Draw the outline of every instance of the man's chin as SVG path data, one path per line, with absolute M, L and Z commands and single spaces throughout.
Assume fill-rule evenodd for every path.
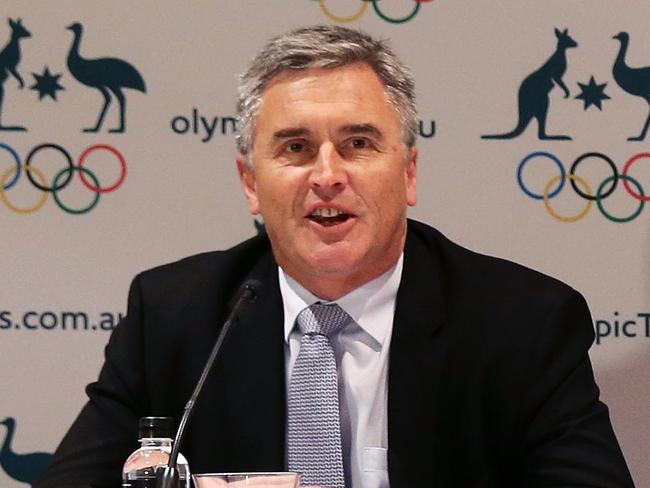
M 339 241 L 334 243 L 322 243 L 313 247 L 307 259 L 307 269 L 311 269 L 314 273 L 324 277 L 334 278 L 338 275 L 343 279 L 353 273 L 361 266 L 364 254 L 357 246 L 351 246 L 349 242 L 343 241 Z

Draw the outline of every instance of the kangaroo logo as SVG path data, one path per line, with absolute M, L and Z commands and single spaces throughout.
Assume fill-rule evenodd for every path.
M 549 108 L 549 94 L 556 83 L 563 90 L 565 100 L 570 95 L 569 90 L 562 80 L 567 68 L 566 49 L 577 47 L 577 43 L 568 35 L 567 29 L 561 31 L 556 28 L 557 45 L 556 49 L 549 59 L 537 70 L 526 77 L 519 87 L 518 96 L 519 119 L 516 128 L 509 133 L 480 136 L 484 139 L 512 139 L 522 134 L 533 118 L 537 119 L 538 125 L 538 138 L 542 140 L 572 140 L 569 135 L 550 135 L 546 133 L 546 120 Z
M 650 106 L 650 67 L 640 68 L 631 68 L 626 64 L 625 59 L 629 43 L 629 34 L 626 32 L 621 32 L 612 38 L 620 40 L 620 48 L 613 66 L 613 75 L 616 82 L 626 93 L 643 98 Z M 639 136 L 627 138 L 630 141 L 640 141 L 645 139 L 650 123 L 650 112 Z
M 8 18 L 8 22 L 11 29 L 10 39 L 0 53 L 0 130 L 11 131 L 24 131 L 27 129 L 22 126 L 6 126 L 2 125 L 2 104 L 5 92 L 4 87 L 6 81 L 10 73 L 18 82 L 20 90 L 24 87 L 24 83 L 23 79 L 17 71 L 17 67 L 21 59 L 20 40 L 31 36 L 31 34 L 22 24 L 21 18 L 16 21 Z
M 83 27 L 80 23 L 76 22 L 66 27 L 74 33 L 74 38 L 67 59 L 67 65 L 70 72 L 76 80 L 87 86 L 98 89 L 104 98 L 104 104 L 100 111 L 99 117 L 95 126 L 91 128 L 86 128 L 82 131 L 94 133 L 99 131 L 103 123 L 106 113 L 111 102 L 111 93 L 118 99 L 120 113 L 120 122 L 118 127 L 108 131 L 112 133 L 121 133 L 125 132 L 126 99 L 122 91 L 123 87 L 133 89 L 146 93 L 145 83 L 139 72 L 129 63 L 120 59 L 108 58 L 84 59 L 79 52 L 79 47 L 83 31 Z
M 52 454 L 43 452 L 37 452 L 26 454 L 17 454 L 13 451 L 11 446 L 15 432 L 16 422 L 13 417 L 6 417 L 0 424 L 6 426 L 7 430 L 4 441 L 0 449 L 0 465 L 9 476 L 18 481 L 30 484 L 34 482 L 39 475 L 44 471 L 50 460 Z

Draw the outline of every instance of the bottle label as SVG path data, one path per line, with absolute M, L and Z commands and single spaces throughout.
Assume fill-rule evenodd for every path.
M 148 477 L 150 478 L 145 478 L 123 481 L 122 488 L 156 488 L 156 477 Z

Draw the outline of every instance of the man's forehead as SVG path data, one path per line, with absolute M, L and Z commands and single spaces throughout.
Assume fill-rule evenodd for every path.
M 396 108 L 390 101 L 383 84 L 372 68 L 367 63 L 354 63 L 334 68 L 314 68 L 292 71 L 286 71 L 275 76 L 263 91 L 259 113 L 266 121 L 272 123 L 266 129 L 274 133 L 280 131 L 279 136 L 296 135 L 300 132 L 305 133 L 311 126 L 326 119 L 331 129 L 343 132 L 362 132 L 379 134 L 382 128 L 390 119 L 399 118 Z

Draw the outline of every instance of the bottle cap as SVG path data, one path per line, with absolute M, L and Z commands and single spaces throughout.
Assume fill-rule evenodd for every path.
M 174 422 L 172 417 L 142 417 L 139 421 L 139 439 L 148 438 L 173 438 L 174 426 Z

